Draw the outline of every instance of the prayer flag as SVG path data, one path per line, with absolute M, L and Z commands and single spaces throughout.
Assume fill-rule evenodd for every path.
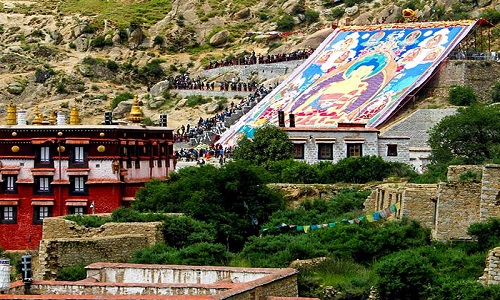
M 306 233 L 308 233 L 310 229 L 311 226 L 303 226 L 305 234 Z

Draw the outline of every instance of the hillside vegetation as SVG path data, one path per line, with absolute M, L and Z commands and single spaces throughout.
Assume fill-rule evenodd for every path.
M 110 110 L 114 99 L 122 93 L 138 94 L 144 104 L 143 111 L 154 120 L 160 111 L 169 114 L 169 124 L 173 127 L 191 117 L 206 116 L 215 113 L 209 105 L 188 108 L 183 105 L 180 96 L 168 93 L 161 99 L 152 99 L 148 93 L 149 88 L 166 77 L 188 72 L 195 77 L 209 62 L 252 53 L 263 54 L 283 53 L 317 46 L 325 36 L 317 33 L 333 24 L 364 24 L 402 22 L 402 8 L 413 8 L 421 21 L 486 17 L 496 24 L 500 19 L 496 1 L 418 1 L 370 1 L 352 0 L 336 2 L 327 0 L 277 0 L 273 1 L 225 0 L 196 0 L 105 1 L 91 0 L 49 1 L 12 1 L 0 0 L 0 7 L 0 116 L 5 115 L 5 105 L 10 101 L 24 105 L 29 115 L 37 105 L 46 116 L 50 109 L 67 109 L 75 103 L 82 110 L 81 117 L 85 124 L 100 123 L 104 111 Z M 124 117 L 129 106 L 118 106 L 113 109 L 117 118 Z M 281 38 L 269 32 L 284 32 Z M 492 32 L 495 37 L 498 31 L 495 27 Z

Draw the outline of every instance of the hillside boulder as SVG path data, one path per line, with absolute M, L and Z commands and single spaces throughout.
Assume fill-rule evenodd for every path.
M 228 41 L 229 35 L 229 31 L 227 30 L 223 30 L 213 35 L 209 42 L 210 44 L 211 45 L 215 47 L 220 46 L 224 44 Z

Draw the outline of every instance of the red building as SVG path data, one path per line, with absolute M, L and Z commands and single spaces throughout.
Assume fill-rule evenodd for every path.
M 42 222 L 45 217 L 73 214 L 107 213 L 134 200 L 136 191 L 151 179 L 166 179 L 173 162 L 173 131 L 164 127 L 146 127 L 139 124 L 112 125 L 64 125 L 64 116 L 59 113 L 56 125 L 54 114 L 49 122 L 41 122 L 36 114 L 32 123 L 41 125 L 23 125 L 22 115 L 12 106 L 8 106 L 7 122 L 17 124 L 0 127 L 0 245 L 5 250 L 24 250 L 37 248 L 42 237 Z M 70 120 L 73 124 L 78 112 L 73 108 Z

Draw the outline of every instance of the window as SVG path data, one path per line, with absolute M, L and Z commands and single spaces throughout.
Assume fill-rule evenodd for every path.
M 318 159 L 323 160 L 332 160 L 333 158 L 333 144 L 329 143 L 328 144 L 320 143 L 318 145 Z
M 75 177 L 70 177 L 70 189 L 71 193 L 76 194 L 85 194 L 87 193 L 87 189 L 85 183 L 87 181 L 87 177 L 85 176 L 73 176 Z
M 76 163 L 83 163 L 84 161 L 84 148 L 80 146 L 76 146 L 78 147 L 75 147 L 74 156 L 74 160 L 72 160 Z
M 397 156 L 397 145 L 387 145 L 387 156 Z
M 351 144 L 347 144 L 347 157 L 361 157 L 362 155 L 362 144 L 360 143 L 353 143 Z
M 40 162 L 43 163 L 49 163 L 50 161 L 50 148 L 46 146 L 44 146 L 40 148 Z
M 0 206 L 0 223 L 5 224 L 12 224 L 17 222 L 17 207 L 15 206 Z
M 69 166 L 73 168 L 76 167 L 76 168 L 87 167 L 87 149 L 83 146 L 74 146 L 70 151 L 70 157 Z
M 86 214 L 87 208 L 88 207 L 82 206 L 72 206 L 68 207 L 68 214 L 81 215 Z
M 33 223 L 36 224 L 42 224 L 44 218 L 51 217 L 52 215 L 52 207 L 50 206 L 34 206 L 34 214 Z
M 44 167 L 51 166 L 53 165 L 53 161 L 51 159 L 51 151 L 49 146 L 40 146 L 40 147 L 36 149 L 35 156 L 35 167 Z
M 304 144 L 294 144 L 294 154 L 293 158 L 296 159 L 303 159 L 304 157 Z
M 2 184 L 3 186 L 2 190 L 7 193 L 16 193 L 17 191 L 16 180 L 17 182 L 17 176 L 13 175 L 6 175 Z
M 52 178 L 50 177 L 35 177 L 34 182 L 35 180 L 34 191 L 35 193 L 42 194 L 49 194 L 52 192 L 50 184 L 52 180 Z

